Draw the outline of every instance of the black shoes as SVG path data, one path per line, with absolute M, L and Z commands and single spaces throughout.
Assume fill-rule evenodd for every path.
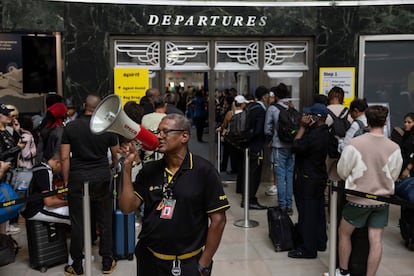
M 249 203 L 249 209 L 256 210 L 263 210 L 267 209 L 267 206 L 261 205 L 261 204 L 257 202 L 255 203 Z M 244 208 L 244 202 L 241 203 L 241 208 Z
M 317 257 L 316 255 L 310 255 L 306 253 L 301 249 L 297 249 L 288 252 L 288 257 L 293 258 L 298 258 L 309 259 L 313 259 Z
M 322 252 L 326 251 L 327 247 L 328 246 L 324 245 L 322 246 L 318 246 L 317 251 Z
M 83 276 L 83 269 L 80 265 L 76 270 L 74 265 L 66 265 L 64 269 L 64 274 L 67 276 Z
M 115 270 L 117 266 L 117 262 L 112 258 L 104 257 L 102 265 L 102 270 L 103 274 L 110 274 Z

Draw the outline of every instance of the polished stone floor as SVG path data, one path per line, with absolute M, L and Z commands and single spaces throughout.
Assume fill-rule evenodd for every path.
M 328 262 L 329 250 L 319 254 L 318 258 L 309 260 L 288 258 L 286 252 L 275 252 L 268 237 L 268 226 L 266 216 L 266 211 L 249 211 L 249 219 L 259 222 L 258 227 L 246 228 L 235 226 L 234 222 L 244 218 L 244 212 L 240 205 L 240 195 L 236 194 L 234 182 L 228 181 L 225 190 L 232 207 L 227 211 L 227 223 L 221 244 L 214 258 L 214 267 L 212 275 L 223 276 L 260 276 L 283 275 L 289 276 L 312 275 L 319 275 L 328 270 Z M 404 246 L 400 236 L 398 224 L 399 214 L 399 207 L 393 205 L 391 208 L 389 224 L 384 233 L 383 256 L 377 276 L 398 275 L 414 275 L 414 252 L 407 250 Z M 0 276 L 18 276 L 63 275 L 63 265 L 51 268 L 44 274 L 29 267 L 26 235 L 24 229 L 24 225 L 20 225 L 23 231 L 14 236 L 21 247 L 16 262 L 0 268 Z M 130 276 L 135 275 L 135 261 L 122 260 L 118 262 L 118 268 L 111 274 L 115 276 Z M 276 196 L 265 196 L 265 191 L 269 183 L 262 183 L 257 195 L 260 202 L 269 206 L 276 206 Z M 92 275 L 101 275 L 100 258 L 97 253 L 98 249 L 95 245 L 92 250 L 95 258 L 92 264 Z M 208 153 L 207 144 L 196 144 L 192 142 L 192 150 L 202 155 Z M 228 180 L 234 179 L 234 175 L 230 175 L 222 173 L 223 179 Z M 293 222 L 297 220 L 296 211 L 293 217 Z M 138 230 L 141 225 L 137 225 Z

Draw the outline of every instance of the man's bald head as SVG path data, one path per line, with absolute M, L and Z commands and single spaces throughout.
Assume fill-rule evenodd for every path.
M 101 99 L 98 95 L 88 95 L 85 101 L 85 113 L 89 113 L 92 114 L 95 109 L 99 103 L 100 103 Z
M 160 92 L 158 88 L 150 88 L 146 90 L 146 95 L 151 101 L 152 103 L 156 97 L 160 96 Z

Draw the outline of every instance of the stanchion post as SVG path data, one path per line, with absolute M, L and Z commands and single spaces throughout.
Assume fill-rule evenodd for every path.
M 91 224 L 90 213 L 90 205 L 89 186 L 89 182 L 85 181 L 83 186 L 84 190 L 83 201 L 83 211 L 84 233 L 84 237 L 85 259 L 85 275 L 88 276 L 92 276 L 92 270 L 91 263 L 92 259 L 91 231 L 91 227 L 90 222 Z
M 244 219 L 238 220 L 233 224 L 236 226 L 246 228 L 250 228 L 258 226 L 260 224 L 256 221 L 252 220 L 249 219 L 249 150 L 247 147 L 245 150 L 245 175 L 244 192 L 244 196 L 243 200 L 244 206 Z
M 337 181 L 332 181 L 330 186 L 330 228 L 329 251 L 329 275 L 335 275 L 336 265 L 337 239 L 337 203 L 338 193 L 332 189 L 334 188 L 332 187 L 337 187 L 338 183 Z
M 220 159 L 221 155 L 221 133 L 219 129 L 217 132 L 217 170 L 220 174 L 221 169 L 220 167 L 221 157 Z

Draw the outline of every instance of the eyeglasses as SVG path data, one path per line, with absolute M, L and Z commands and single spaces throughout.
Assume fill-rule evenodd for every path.
M 187 130 L 181 129 L 161 129 L 163 130 L 158 129 L 157 130 L 153 132 L 156 135 L 160 134 L 163 135 L 167 135 L 171 132 L 183 132 Z

